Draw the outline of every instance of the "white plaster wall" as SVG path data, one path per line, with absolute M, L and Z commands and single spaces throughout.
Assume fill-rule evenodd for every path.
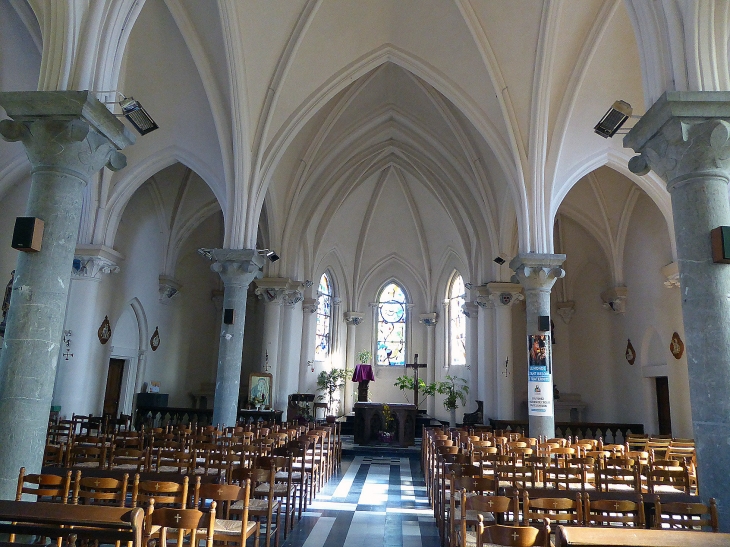
M 659 210 L 647 196 L 643 195 L 637 203 L 629 225 L 625 252 L 626 278 L 629 294 L 627 306 L 625 338 L 630 337 L 637 352 L 637 362 L 630 369 L 622 388 L 634 403 L 625 407 L 627 418 L 644 423 L 649 433 L 658 433 L 657 425 L 655 391 L 653 384 L 653 376 L 667 376 L 669 382 L 672 432 L 675 437 L 693 438 L 691 419 L 688 372 L 686 354 L 678 361 L 673 357 L 669 348 L 671 338 L 675 330 L 684 340 L 684 332 L 681 309 L 680 288 L 665 288 L 661 268 L 672 261 L 671 250 L 665 222 Z M 653 343 L 649 343 L 646 350 L 642 351 L 646 338 L 653 339 Z

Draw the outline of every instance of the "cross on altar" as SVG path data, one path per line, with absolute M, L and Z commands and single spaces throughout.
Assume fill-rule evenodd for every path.
M 419 382 L 419 368 L 424 368 L 428 365 L 424 363 L 418 363 L 418 354 L 414 354 L 414 363 L 404 365 L 408 368 L 414 368 L 414 397 L 413 404 L 418 407 L 419 402 L 418 398 Z

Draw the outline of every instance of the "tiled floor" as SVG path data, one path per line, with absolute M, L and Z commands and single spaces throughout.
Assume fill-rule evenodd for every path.
M 356 454 L 343 456 L 341 471 L 331 479 L 312 504 L 282 546 L 287 547 L 437 547 L 439 543 L 438 534 L 432 510 L 428 502 L 418 453 L 402 454 L 385 451 L 379 454 Z

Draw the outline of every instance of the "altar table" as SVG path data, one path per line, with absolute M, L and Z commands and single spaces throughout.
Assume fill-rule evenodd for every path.
M 356 444 L 365 445 L 377 441 L 380 432 L 384 430 L 385 419 L 383 413 L 385 403 L 365 402 L 355 402 L 354 407 L 355 418 L 354 429 L 354 440 Z M 413 446 L 415 442 L 415 431 L 417 412 L 417 407 L 411 404 L 397 403 L 387 403 L 390 411 L 395 420 L 395 428 L 394 443 L 401 447 Z

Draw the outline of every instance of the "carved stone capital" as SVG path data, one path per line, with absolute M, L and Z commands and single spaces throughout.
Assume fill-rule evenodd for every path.
M 267 303 L 282 304 L 292 306 L 304 299 L 301 289 L 301 282 L 292 281 L 288 278 L 262 278 L 255 281 L 256 286 L 255 293 Z
M 642 176 L 652 170 L 670 185 L 680 183 L 689 176 L 699 174 L 720 176 L 727 180 L 730 176 L 730 92 L 665 92 L 623 139 L 624 147 L 631 148 L 639 154 L 629 161 L 629 170 Z
M 318 303 L 316 299 L 308 298 L 303 299 L 302 309 L 303 313 L 308 313 L 312 314 L 317 311 Z
M 343 314 L 345 322 L 349 326 L 357 326 L 361 324 L 364 319 L 364 313 L 350 311 Z
M 95 173 L 105 166 L 112 170 L 118 170 L 126 166 L 126 157 L 118 151 L 134 143 L 135 138 L 113 114 L 88 91 L 10 92 L 0 93 L 0 103 L 12 120 L 0 120 L 0 136 L 7 141 L 23 141 L 33 171 L 62 171 L 76 176 L 86 182 Z
M 556 306 L 557 307 L 556 312 L 562 319 L 564 323 L 569 324 L 575 312 L 575 301 L 567 301 L 565 302 L 558 302 Z
M 522 286 L 515 283 L 491 282 L 477 288 L 478 295 L 477 302 L 481 307 L 497 307 L 504 306 L 509 307 L 520 301 L 524 300 L 524 296 L 522 292 Z
M 122 255 L 107 247 L 85 245 L 83 246 L 77 246 L 72 267 L 72 280 L 82 280 L 101 281 L 104 274 L 120 273 L 120 268 L 117 264 L 118 260 L 122 260 Z
M 475 302 L 465 302 L 462 306 L 462 312 L 467 318 L 471 318 L 476 319 L 478 315 L 479 307 Z
M 424 326 L 429 327 L 435 327 L 438 322 L 438 315 L 435 311 L 431 313 L 424 313 L 419 315 L 419 322 L 423 324 Z
M 510 267 L 516 274 L 513 278 L 513 282 L 518 282 L 526 291 L 535 290 L 549 292 L 556 280 L 565 276 L 565 271 L 560 267 L 567 257 L 563 254 L 549 254 L 525 253 L 514 257 L 510 263 Z
M 264 263 L 264 258 L 258 254 L 255 249 L 198 249 L 200 254 L 210 259 L 215 261 L 211 266 L 211 270 L 218 273 L 223 281 L 226 287 L 234 287 L 247 288 L 254 279 L 262 275 L 261 269 Z
M 297 289 L 292 290 L 286 290 L 282 297 L 282 303 L 287 306 L 293 306 L 304 299 L 302 291 Z
M 677 262 L 673 262 L 661 268 L 661 272 L 665 279 L 664 284 L 666 288 L 680 288 L 680 283 L 678 266 Z
M 621 314 L 625 313 L 625 308 L 628 291 L 627 287 L 618 286 L 607 290 L 601 293 L 601 297 L 604 302 L 603 307 L 617 314 Z
M 166 304 L 170 302 L 172 298 L 179 294 L 179 291 L 182 286 L 179 282 L 170 276 L 160 275 L 159 278 L 159 299 L 161 303 Z

